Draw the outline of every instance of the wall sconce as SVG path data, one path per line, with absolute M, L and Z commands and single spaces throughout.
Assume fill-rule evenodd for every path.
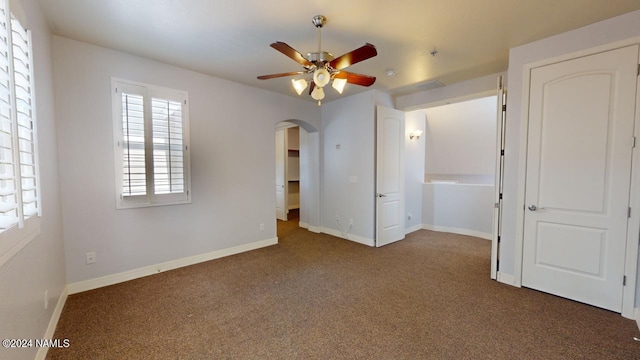
M 418 140 L 423 133 L 423 131 L 421 130 L 415 130 L 409 133 L 409 139 L 414 140 Z

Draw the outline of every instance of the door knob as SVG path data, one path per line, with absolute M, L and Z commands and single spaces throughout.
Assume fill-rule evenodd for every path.
M 384 194 L 379 193 L 378 195 L 377 193 L 377 197 L 382 198 L 387 196 Z
M 534 205 L 531 205 L 527 208 L 531 211 L 536 211 L 537 209 L 538 208 Z

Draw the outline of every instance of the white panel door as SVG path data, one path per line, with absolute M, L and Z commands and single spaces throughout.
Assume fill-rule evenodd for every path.
M 276 219 L 285 221 L 287 220 L 286 193 L 286 164 L 286 154 L 285 133 L 286 129 L 281 129 L 275 131 L 275 143 L 276 175 L 275 183 L 276 201 Z
M 404 113 L 398 110 L 377 106 L 376 165 L 376 246 L 379 247 L 403 239 L 405 234 L 404 215 L 405 210 L 404 199 L 404 154 L 405 124 Z
M 531 71 L 525 209 L 522 285 L 621 313 L 631 170 L 632 143 L 638 61 L 638 46 L 632 46 L 536 68 Z

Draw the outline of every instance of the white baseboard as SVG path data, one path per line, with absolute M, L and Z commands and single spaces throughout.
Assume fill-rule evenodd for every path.
M 486 233 L 468 229 L 441 226 L 426 224 L 422 224 L 422 229 L 441 232 L 446 232 L 464 235 L 477 237 L 489 240 L 492 240 L 493 237 L 491 233 Z
M 312 226 L 305 222 L 299 222 L 299 227 L 304 228 L 311 232 L 318 233 L 322 232 L 320 227 Z
M 352 234 L 347 233 L 344 237 L 341 232 L 334 229 L 329 228 L 325 227 L 322 227 L 320 232 L 330 235 L 348 240 L 359 243 L 365 245 L 373 247 L 376 245 L 374 240 Z
M 423 225 L 421 224 L 420 224 L 407 228 L 405 228 L 405 235 L 419 230 L 423 229 Z
M 68 293 L 73 294 L 115 284 L 151 275 L 170 270 L 224 257 L 253 250 L 277 244 L 279 239 L 277 237 L 238 246 L 174 260 L 110 275 L 78 282 L 74 283 L 68 285 Z
M 501 273 L 503 272 L 498 272 L 497 275 L 497 280 L 498 282 L 517 287 L 514 276 L 509 274 Z
M 634 317 L 636 321 L 638 327 L 640 330 L 640 308 L 635 308 L 634 311 L 635 316 Z
M 47 328 L 45 333 L 42 339 L 53 339 L 54 334 L 63 309 L 67 299 L 68 295 L 68 286 L 65 286 L 58 300 Z M 36 355 L 35 360 L 43 360 L 46 358 L 48 347 L 40 347 Z

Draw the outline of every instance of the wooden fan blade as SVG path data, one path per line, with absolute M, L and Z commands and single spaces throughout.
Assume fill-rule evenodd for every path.
M 376 77 L 348 72 L 344 71 L 341 71 L 335 74 L 334 78 L 346 79 L 348 83 L 354 84 L 367 87 L 372 85 L 376 82 Z
M 283 42 L 275 42 L 269 45 L 272 47 L 300 64 L 305 67 L 311 67 L 314 65 L 297 51 L 287 44 Z
M 332 60 L 329 64 L 331 67 L 337 70 L 340 70 L 347 67 L 359 62 L 366 60 L 373 57 L 377 55 L 377 51 L 374 45 L 367 43 L 367 44 L 359 48 Z
M 315 82 L 313 81 L 311 81 L 309 88 L 309 94 L 310 96 L 313 91 L 315 87 Z
M 276 78 L 289 76 L 300 75 L 305 74 L 305 72 L 299 71 L 297 72 L 292 72 L 273 74 L 267 75 L 263 75 L 256 77 L 259 79 L 263 80 Z

